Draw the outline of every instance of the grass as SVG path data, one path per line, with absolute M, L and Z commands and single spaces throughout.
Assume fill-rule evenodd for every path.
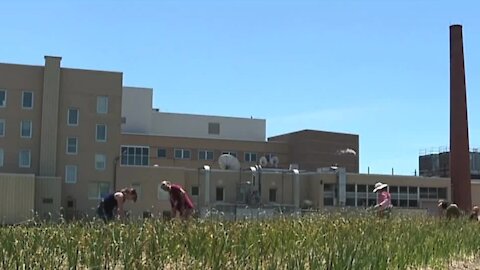
M 330 215 L 313 215 L 302 218 L 292 218 L 284 217 L 272 220 L 224 222 L 216 220 L 197 220 L 186 223 L 175 221 L 148 220 L 124 224 L 116 223 L 105 225 L 98 222 L 84 222 L 27 226 L 0 227 L 0 269 L 168 269 L 375 269 L 413 269 L 427 266 L 434 269 L 443 269 L 451 261 L 478 255 L 480 250 L 480 224 L 463 219 L 448 221 L 425 217 L 421 218 L 396 217 L 388 219 L 377 219 L 369 217 Z

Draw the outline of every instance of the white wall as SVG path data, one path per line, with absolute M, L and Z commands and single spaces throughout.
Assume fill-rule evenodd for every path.
M 173 113 L 157 112 L 152 110 L 152 103 L 153 89 L 147 88 L 124 87 L 122 99 L 122 117 L 126 117 L 126 123 L 122 125 L 122 133 L 129 133 L 181 137 L 222 139 L 250 141 L 266 141 L 266 121 L 263 119 L 257 119 L 230 117 L 200 115 Z M 208 134 L 208 125 L 212 122 L 220 124 L 220 135 Z
M 122 100 L 122 117 L 126 117 L 126 123 L 122 124 L 121 131 L 128 133 L 134 133 L 149 134 L 151 127 L 152 103 L 152 99 L 153 89 L 149 88 L 123 87 Z
M 200 138 L 228 139 L 233 140 L 258 141 L 266 141 L 266 121 L 263 119 L 240 118 L 202 115 L 182 114 L 157 112 L 153 112 L 152 119 L 152 133 L 157 135 Z M 212 122 L 220 124 L 220 134 L 218 135 L 208 134 L 208 124 Z

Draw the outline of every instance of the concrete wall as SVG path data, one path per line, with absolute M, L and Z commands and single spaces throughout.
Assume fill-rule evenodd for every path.
M 122 95 L 122 117 L 124 117 L 125 121 L 122 125 L 122 132 L 129 133 L 151 134 L 152 114 L 152 101 L 153 89 L 149 88 L 123 87 Z
M 229 140 L 256 141 L 266 141 L 266 121 L 262 119 L 254 119 L 214 116 L 183 114 L 158 112 L 154 112 L 152 116 L 152 134 L 164 136 L 172 136 L 198 138 L 209 138 Z M 219 134 L 209 134 L 209 123 L 219 123 L 220 129 Z
M 41 177 L 37 176 L 35 179 L 35 211 L 39 218 L 46 220 L 58 220 L 61 214 L 63 214 L 61 205 L 62 195 L 62 178 L 58 177 Z
M 34 199 L 35 195 L 35 176 L 32 174 L 10 174 L 0 173 L 0 224 L 12 224 L 24 222 L 32 218 L 34 213 L 35 203 Z

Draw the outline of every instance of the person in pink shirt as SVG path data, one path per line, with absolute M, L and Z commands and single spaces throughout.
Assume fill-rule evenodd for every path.
M 374 207 L 377 213 L 380 217 L 383 217 L 391 213 L 392 207 L 393 207 L 391 201 L 391 196 L 387 189 L 388 185 L 384 183 L 378 182 L 377 182 L 373 191 L 375 193 L 377 193 L 377 203 Z
M 170 202 L 172 210 L 171 211 L 172 217 L 175 218 L 178 211 L 180 217 L 186 219 L 192 215 L 194 209 L 194 205 L 191 199 L 187 193 L 181 185 L 173 184 L 168 181 L 162 181 L 161 187 L 164 191 L 169 192 L 170 198 Z

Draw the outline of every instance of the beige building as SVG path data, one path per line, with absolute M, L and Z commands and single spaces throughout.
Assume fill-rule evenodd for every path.
M 169 210 L 168 195 L 159 188 L 160 181 L 166 179 L 183 185 L 191 195 L 201 215 L 210 215 L 217 210 L 232 218 L 258 214 L 259 206 L 266 215 L 281 211 L 292 211 L 304 207 L 323 209 L 334 207 L 364 207 L 375 203 L 375 195 L 371 192 L 376 181 L 383 181 L 389 184 L 396 207 L 410 209 L 433 209 L 437 199 L 450 199 L 450 183 L 448 178 L 397 176 L 359 174 L 359 135 L 309 130 L 305 130 L 266 138 L 266 120 L 262 119 L 168 113 L 152 107 L 153 90 L 148 88 L 122 87 L 122 73 L 64 68 L 60 66 L 61 58 L 46 56 L 44 66 L 0 64 L 0 188 L 0 223 L 17 223 L 32 217 L 33 211 L 43 218 L 63 214 L 67 219 L 91 217 L 100 198 L 109 192 L 127 186 L 138 188 L 140 196 L 136 204 L 127 204 L 132 216 L 142 216 L 147 213 L 159 215 Z M 239 168 L 220 166 L 219 156 L 229 154 L 238 160 Z M 480 197 L 476 198 L 480 185 L 472 181 L 473 202 L 480 203 Z

